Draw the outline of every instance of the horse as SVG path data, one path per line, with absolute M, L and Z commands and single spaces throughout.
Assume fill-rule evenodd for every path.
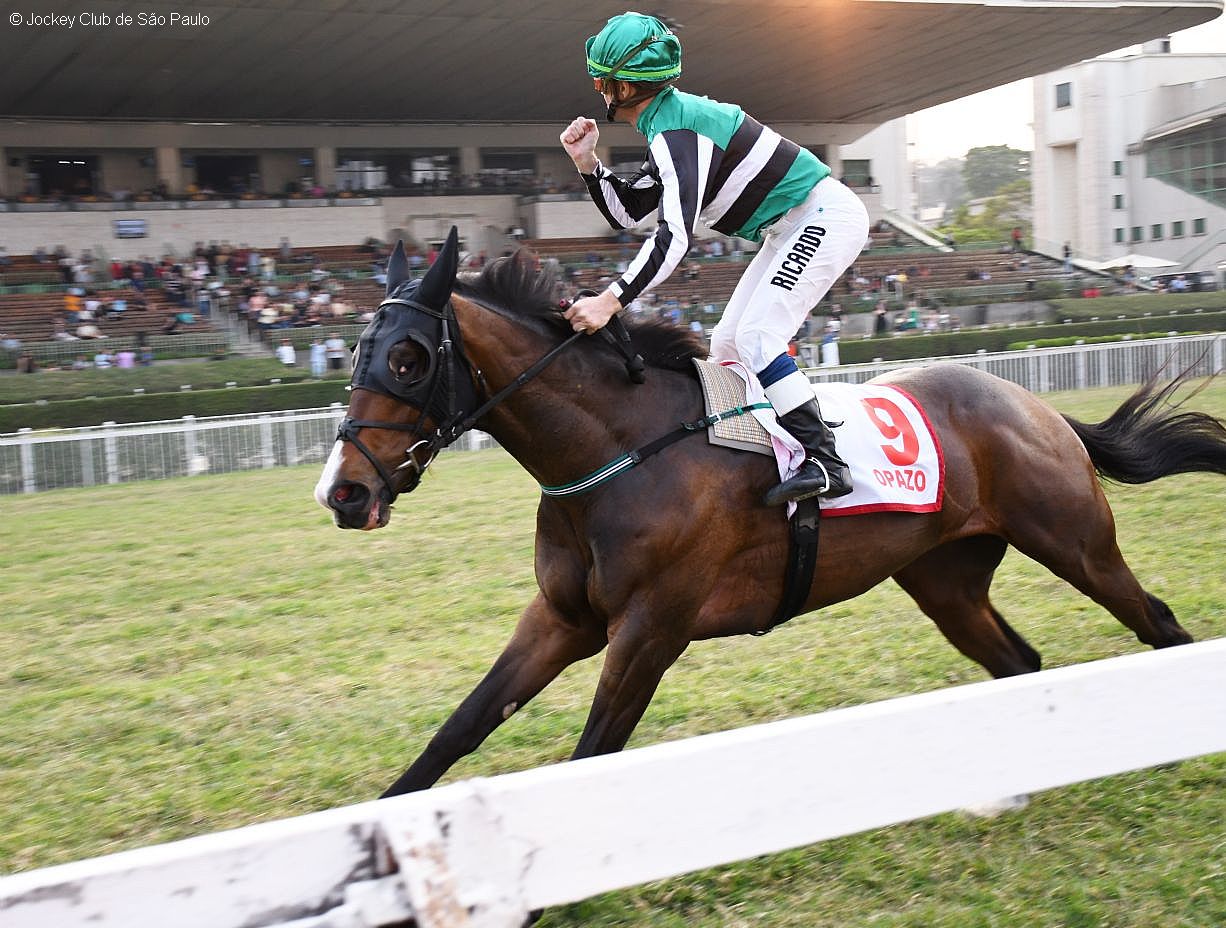
M 645 369 L 633 380 L 617 341 L 573 333 L 559 310 L 553 278 L 522 251 L 458 277 L 456 230 L 423 279 L 412 282 L 402 246 L 389 261 L 386 299 L 358 341 L 348 411 L 314 494 L 341 528 L 373 530 L 387 526 L 397 494 L 413 491 L 438 451 L 474 425 L 488 433 L 544 488 L 584 485 L 583 477 L 617 471 L 582 494 L 543 493 L 537 511 L 534 570 L 538 586 L 500 657 L 384 796 L 426 789 L 573 663 L 606 651 L 591 709 L 572 759 L 622 750 L 666 672 L 692 641 L 768 631 L 784 588 L 790 536 L 782 509 L 761 503 L 778 476 L 771 458 L 694 439 L 673 442 L 653 457 L 627 455 L 703 414 L 703 402 L 692 359 L 706 357 L 705 342 L 687 329 L 656 321 L 626 324 Z M 1009 625 L 988 598 L 994 572 L 1010 545 L 1043 565 L 1104 608 L 1148 646 L 1163 648 L 1192 641 L 1165 603 L 1142 588 L 1121 555 L 1101 479 L 1138 484 L 1193 470 L 1226 474 L 1226 423 L 1167 402 L 1183 376 L 1161 388 L 1153 378 L 1104 421 L 1089 425 L 1062 415 L 1023 388 L 970 367 L 948 363 L 894 371 L 872 381 L 898 386 L 920 402 L 943 445 L 946 493 L 939 512 L 886 512 L 823 520 L 817 568 L 800 613 L 850 599 L 893 577 L 957 650 L 997 678 L 1040 670 L 1040 654 Z

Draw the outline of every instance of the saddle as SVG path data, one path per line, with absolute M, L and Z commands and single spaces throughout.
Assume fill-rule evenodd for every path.
M 851 469 L 854 491 L 846 496 L 819 500 L 825 516 L 846 516 L 879 512 L 934 512 L 942 508 L 944 485 L 944 459 L 940 443 L 922 408 L 909 394 L 893 386 L 881 384 L 828 383 L 814 385 L 814 393 L 827 419 L 842 423 L 837 430 L 838 451 Z M 741 365 L 696 361 L 708 418 L 722 410 L 749 407 L 754 414 L 718 420 L 708 430 L 708 440 L 713 444 L 770 455 L 776 458 L 781 480 L 790 476 L 804 456 L 799 444 L 777 422 L 773 409 L 756 407 L 762 391 L 755 379 Z

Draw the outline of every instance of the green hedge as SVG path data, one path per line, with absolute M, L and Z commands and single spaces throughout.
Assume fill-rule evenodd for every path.
M 988 352 L 1007 351 L 1010 344 L 1022 341 L 1027 344 L 1050 338 L 1088 338 L 1097 336 L 1151 332 L 1213 332 L 1226 330 L 1226 312 L 1173 316 L 1136 317 L 1122 320 L 1117 319 L 1054 325 L 1034 325 L 1014 328 L 974 329 L 928 335 L 908 335 L 874 339 L 839 341 L 840 361 L 845 364 L 870 362 L 875 359 L 899 360 L 972 354 L 981 349 Z
M 1169 314 L 1174 309 L 1181 315 L 1186 313 L 1226 311 L 1226 291 L 1212 291 L 1201 293 L 1171 293 L 1161 294 L 1141 293 L 1085 299 L 1064 299 L 1050 301 L 1057 319 L 1087 320 L 1096 316 L 1102 319 L 1113 318 L 1119 315 L 1134 316 L 1143 316 L 1148 313 L 1154 316 Z
M 1201 333 L 1187 332 L 1150 332 L 1152 333 L 1131 334 L 1104 336 L 1083 339 L 1077 338 L 1055 338 L 1043 339 L 1031 342 L 1027 341 L 1015 342 L 1008 345 L 1007 350 L 1024 350 L 1032 348 L 1048 348 L 1067 347 L 1079 344 L 1095 344 L 1116 343 L 1128 340 L 1140 341 L 1166 338 L 1173 334 L 1178 335 L 1193 335 Z
M 39 400 L 54 401 L 94 397 L 131 395 L 138 388 L 148 394 L 180 391 L 181 385 L 190 385 L 194 391 L 225 388 L 231 381 L 240 387 L 268 385 L 273 378 L 279 378 L 283 383 L 300 382 L 310 378 L 309 368 L 301 357 L 299 366 L 288 368 L 273 358 L 247 358 L 193 363 L 159 364 L 131 369 L 41 370 L 32 375 L 0 377 L 0 404 L 29 403 Z M 349 377 L 346 371 L 330 373 L 331 377 Z
M 71 400 L 41 404 L 29 404 L 0 407 L 0 432 L 14 432 L 22 428 L 62 428 L 98 425 L 106 421 L 133 422 L 173 419 L 188 415 L 200 417 L 243 414 L 327 406 L 335 402 L 348 403 L 347 380 L 338 380 L 226 389 Z

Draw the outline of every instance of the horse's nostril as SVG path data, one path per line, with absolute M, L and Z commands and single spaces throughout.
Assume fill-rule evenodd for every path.
M 369 494 L 365 487 L 360 484 L 352 483 L 342 483 L 333 488 L 328 499 L 329 505 L 336 510 L 358 510 L 364 506 L 368 498 Z

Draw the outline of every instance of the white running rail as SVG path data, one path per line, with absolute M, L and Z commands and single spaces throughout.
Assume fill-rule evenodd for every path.
M 465 781 L 423 792 L 0 878 L 0 923 L 10 928 L 365 928 L 411 923 L 421 928 L 518 928 L 529 911 L 641 883 L 986 802 L 1226 750 L 1226 638 L 937 691 L 486 779 Z

